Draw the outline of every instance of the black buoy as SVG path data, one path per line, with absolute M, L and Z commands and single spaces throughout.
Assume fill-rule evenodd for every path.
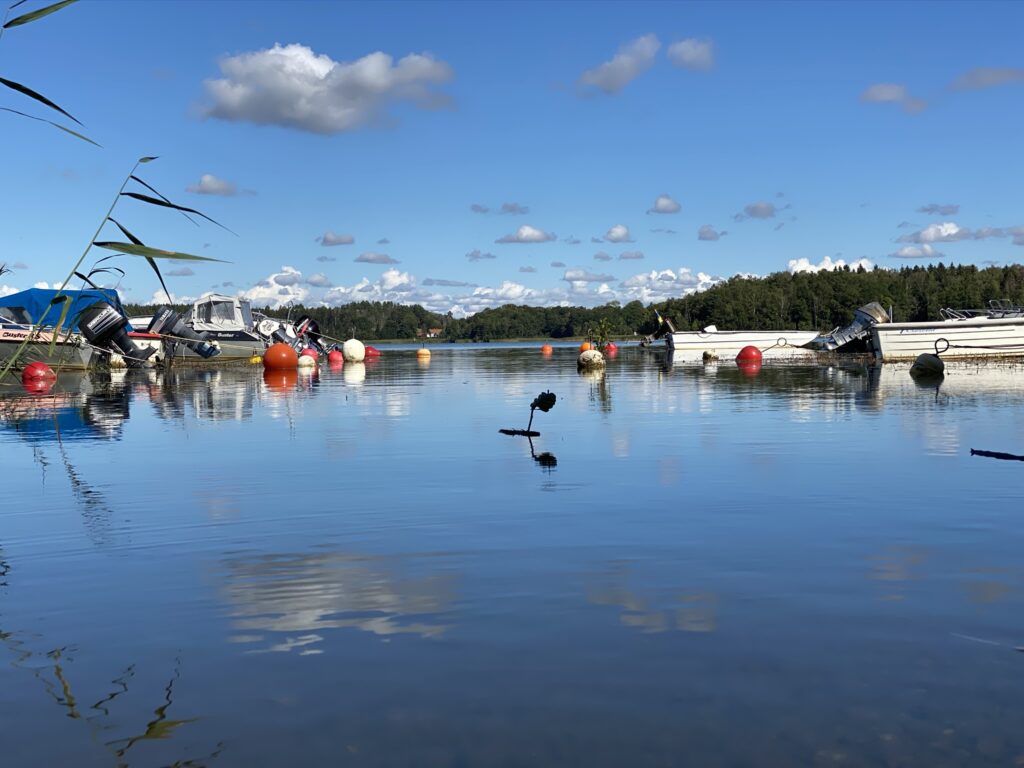
M 515 429 L 499 429 L 500 433 L 508 435 L 533 437 L 540 436 L 539 432 L 531 431 L 533 415 L 535 410 L 540 410 L 543 412 L 547 412 L 554 407 L 556 400 L 556 395 L 550 391 L 546 391 L 537 396 L 530 405 L 530 416 L 527 428 L 525 430 Z

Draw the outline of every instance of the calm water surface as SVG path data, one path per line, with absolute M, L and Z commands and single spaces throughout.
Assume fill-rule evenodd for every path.
M 292 380 L 253 369 L 61 378 L 56 397 L 30 397 L 9 388 L 0 396 L 0 449 L 4 467 L 0 528 L 0 761 L 4 766 L 331 765 L 356 766 L 1009 766 L 1024 760 L 1024 492 L 1024 464 L 970 456 L 970 447 L 1024 454 L 1024 368 L 957 367 L 938 388 L 917 386 L 903 368 L 767 367 L 748 377 L 732 366 L 672 366 L 652 353 L 624 349 L 603 375 L 577 375 L 574 351 L 440 346 L 425 366 L 408 350 L 388 350 L 379 362 Z M 559 396 L 554 410 L 536 416 L 534 442 L 498 434 L 499 427 L 525 427 L 532 398 L 548 388 Z

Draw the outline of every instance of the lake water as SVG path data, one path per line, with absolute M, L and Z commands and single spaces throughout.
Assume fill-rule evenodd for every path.
M 4 766 L 767 766 L 1012 766 L 1024 759 L 1024 463 L 971 456 L 971 448 L 1024 454 L 1024 368 L 951 366 L 941 387 L 916 385 L 903 367 L 766 367 L 751 377 L 733 366 L 672 366 L 656 353 L 624 348 L 603 374 L 578 375 L 571 348 L 544 359 L 535 348 L 441 346 L 426 366 L 408 349 L 388 349 L 377 363 L 292 380 L 253 369 L 61 377 L 55 397 L 30 397 L 8 387 L 0 398 L 0 446 L 4 467 L 0 528 L 0 760 Z M 503 437 L 498 428 L 525 428 L 531 400 L 545 389 L 557 393 L 557 406 L 533 419 L 540 438 Z

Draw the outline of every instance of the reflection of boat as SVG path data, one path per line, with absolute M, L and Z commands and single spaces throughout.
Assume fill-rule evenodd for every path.
M 963 310 L 943 309 L 940 313 L 943 319 L 933 322 L 878 323 L 871 328 L 872 342 L 877 355 L 884 361 L 913 360 L 921 353 L 941 353 L 943 358 L 994 357 L 1024 356 L 1024 308 L 994 302 L 989 310 Z

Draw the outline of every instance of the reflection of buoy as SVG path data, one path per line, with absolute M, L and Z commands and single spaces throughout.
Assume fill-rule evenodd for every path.
M 553 352 L 553 347 L 549 344 L 544 344 L 541 348 L 541 353 L 545 356 L 550 356 Z
M 263 357 L 263 362 L 265 369 L 274 370 L 282 370 L 295 369 L 297 365 L 297 355 L 294 349 L 289 345 L 282 343 L 275 343 L 266 350 Z
M 364 363 L 358 362 L 350 362 L 342 368 L 343 379 L 346 384 L 351 385 L 356 385 L 360 384 L 365 380 L 366 374 L 366 368 Z
M 417 358 L 422 361 L 425 360 L 429 360 L 431 357 L 431 351 L 424 347 L 417 350 L 416 353 Z
M 362 342 L 353 338 L 344 342 L 342 349 L 345 362 L 362 362 L 365 358 L 365 347 Z
M 762 361 L 762 352 L 755 346 L 749 345 L 742 348 L 735 358 L 736 364 L 751 364 L 755 363 L 760 364 Z
M 259 354 L 255 353 L 249 358 L 250 364 L 259 364 L 262 362 L 262 358 Z
M 268 390 L 274 392 L 288 392 L 294 389 L 298 380 L 298 374 L 296 369 L 283 369 L 265 368 L 263 376 L 264 382 Z
M 381 356 L 381 352 L 373 346 L 365 345 L 365 358 L 375 358 Z
M 301 352 L 300 357 L 309 357 L 316 361 L 319 355 L 316 349 L 311 347 L 307 347 Z
M 940 377 L 944 376 L 944 363 L 938 355 L 929 353 L 924 353 L 919 355 L 910 369 L 909 373 L 913 378 Z
M 577 364 L 579 369 L 587 369 L 603 367 L 605 364 L 604 356 L 597 350 L 589 349 L 582 352 L 578 358 Z
M 593 346 L 588 342 L 584 342 L 580 344 L 579 350 L 581 353 L 592 350 Z
M 312 357 L 304 354 L 297 359 L 297 367 L 300 369 L 313 369 L 317 366 L 316 360 Z
M 329 352 L 327 358 L 329 363 L 332 367 L 336 364 L 340 366 L 344 363 L 344 358 L 343 354 L 340 350 L 334 349 Z
M 759 361 L 749 361 L 745 362 L 738 362 L 738 367 L 743 375 L 751 377 L 756 376 L 760 371 L 762 367 L 762 363 Z

